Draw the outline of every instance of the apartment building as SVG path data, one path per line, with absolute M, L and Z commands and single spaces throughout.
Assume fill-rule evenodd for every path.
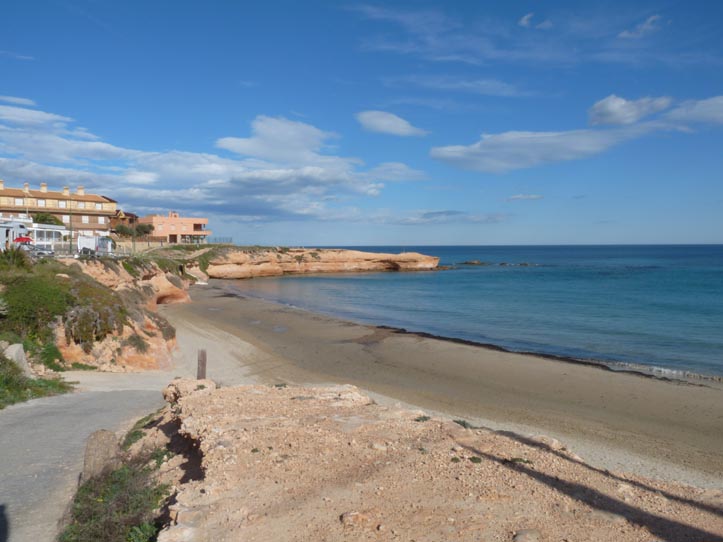
M 167 216 L 159 215 L 150 215 L 138 219 L 138 224 L 151 224 L 154 228 L 152 235 L 154 239 L 160 239 L 170 243 L 207 243 L 207 237 L 213 233 L 206 229 L 208 222 L 208 218 L 186 217 L 180 217 L 178 212 L 170 211 Z
M 61 192 L 48 190 L 47 183 L 40 183 L 40 190 L 31 190 L 28 183 L 24 183 L 23 188 L 6 188 L 4 181 L 0 180 L 0 220 L 22 219 L 32 218 L 32 214 L 41 213 L 50 214 L 58 218 L 75 238 L 79 235 L 100 236 L 109 235 L 111 226 L 111 218 L 116 216 L 117 202 L 105 196 L 93 194 L 86 194 L 83 186 L 78 186 L 75 192 L 71 192 L 69 187 L 64 187 Z

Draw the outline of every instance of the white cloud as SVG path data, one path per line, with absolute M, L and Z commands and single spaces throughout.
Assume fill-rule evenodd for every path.
M 596 125 L 628 125 L 633 124 L 644 117 L 666 109 L 670 106 L 672 101 L 670 97 L 659 97 L 655 98 L 647 97 L 636 100 L 627 100 L 613 94 L 595 103 L 589 110 L 589 116 L 591 124 Z
M 46 112 L 13 106 L 0 105 L 0 121 L 3 121 L 15 124 L 30 125 L 35 125 L 59 123 L 64 124 L 73 120 L 71 118 Z
M 492 224 L 502 222 L 507 216 L 501 213 L 493 213 L 477 214 L 454 210 L 437 210 L 435 211 L 419 211 L 408 214 L 404 216 L 389 216 L 377 217 L 376 221 L 385 223 L 389 223 L 403 225 L 418 225 L 441 224 L 459 223 Z
M 281 117 L 277 118 L 260 115 L 252 123 L 252 130 L 253 136 L 249 138 L 225 137 L 217 140 L 216 146 L 233 152 L 237 154 L 287 163 L 304 164 L 316 164 L 324 161 L 328 158 L 319 153 L 325 146 L 327 140 L 337 137 L 335 133 L 323 131 L 307 123 L 289 120 Z
M 534 13 L 530 12 L 525 15 L 521 18 L 519 19 L 518 24 L 518 25 L 526 28 L 530 28 L 532 19 L 534 17 Z
M 406 85 L 444 91 L 452 91 L 491 96 L 504 96 L 509 97 L 530 95 L 528 93 L 517 89 L 514 85 L 495 79 L 486 78 L 482 79 L 478 78 L 466 78 L 442 75 L 433 76 L 421 75 L 412 75 L 408 76 L 386 78 L 385 83 L 394 86 L 401 86 Z
M 374 132 L 400 136 L 422 136 L 427 134 L 428 132 L 414 126 L 406 120 L 394 114 L 382 111 L 375 110 L 361 111 L 355 115 L 357 119 L 364 129 Z
M 723 124 L 723 95 L 701 100 L 693 100 L 684 102 L 669 113 L 666 117 L 671 120 L 686 122 L 693 122 Z
M 615 128 L 601 129 L 597 128 L 552 132 L 509 131 L 497 134 L 483 134 L 478 142 L 468 145 L 454 145 L 431 148 L 430 157 L 460 168 L 491 173 L 501 173 L 517 169 L 528 168 L 548 163 L 582 159 L 599 154 L 616 145 L 645 135 L 654 131 L 676 129 L 685 131 L 687 127 L 680 122 L 723 124 L 723 95 L 703 100 L 684 102 L 655 121 L 639 122 L 643 117 L 670 107 L 672 100 L 667 97 L 627 100 L 611 95 L 595 104 L 589 111 L 591 123 L 619 125 Z
M 22 54 L 16 52 L 5 50 L 0 50 L 0 57 L 4 57 L 13 59 L 18 60 L 31 61 L 36 59 L 33 56 Z
M 656 14 L 649 17 L 643 22 L 639 24 L 632 30 L 624 30 L 618 34 L 618 38 L 629 39 L 638 39 L 655 32 L 660 29 L 660 22 L 662 18 L 661 16 Z
M 37 104 L 33 100 L 25 98 L 20 97 L 6 96 L 0 96 L 0 102 L 10 103 L 15 105 L 28 106 L 34 106 Z
M 531 200 L 539 200 L 543 199 L 543 195 L 533 194 L 516 194 L 518 195 L 514 195 L 507 198 L 508 201 Z
M 338 139 L 337 135 L 309 124 L 259 115 L 252 121 L 250 137 L 225 137 L 218 140 L 216 145 L 241 156 L 225 157 L 211 153 L 200 153 L 174 150 L 158 152 L 121 148 L 101 140 L 83 128 L 75 126 L 69 117 L 42 112 L 4 106 L 0 113 L 0 177 L 11 183 L 30 182 L 48 182 L 55 190 L 64 185 L 84 184 L 89 191 L 96 191 L 118 200 L 126 210 L 140 213 L 157 212 L 170 202 L 181 212 L 211 215 L 217 219 L 246 222 L 277 220 L 341 220 L 347 216 L 337 203 L 353 198 L 378 196 L 386 182 L 422 179 L 425 174 L 400 162 L 389 162 L 366 168 L 359 158 L 338 156 L 329 142 Z
M 543 21 L 535 26 L 535 28 L 543 30 L 547 30 L 553 27 L 553 22 L 549 19 L 545 19 L 547 20 Z
M 405 164 L 400 162 L 388 162 L 381 164 L 365 173 L 364 175 L 369 178 L 381 181 L 403 181 L 420 180 L 426 178 L 426 174 L 422 171 L 411 168 Z
M 470 145 L 457 145 L 431 148 L 430 157 L 460 168 L 492 173 L 499 173 L 536 166 L 547 163 L 580 159 L 598 154 L 623 141 L 641 135 L 643 128 L 631 128 L 612 130 L 592 130 L 586 129 L 561 132 L 533 132 L 511 131 L 498 134 L 484 134 L 479 141 Z

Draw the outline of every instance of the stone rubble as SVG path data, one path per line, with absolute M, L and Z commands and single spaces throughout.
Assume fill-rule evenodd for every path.
M 192 457 L 175 456 L 162 464 L 160 478 L 174 486 L 175 496 L 168 512 L 172 522 L 159 534 L 158 542 L 402 540 L 407 541 L 487 541 L 528 542 L 567 541 L 633 542 L 659 540 L 694 541 L 723 540 L 723 492 L 649 480 L 629 474 L 602 471 L 580 461 L 559 442 L 543 437 L 534 439 L 477 428 L 466 428 L 451 420 L 425 417 L 422 412 L 380 406 L 352 386 L 310 388 L 251 386 L 218 389 L 209 381 L 175 380 L 164 393 L 168 404 L 154 430 L 135 446 L 156 446 L 173 439 L 183 439 L 197 455 L 195 476 Z

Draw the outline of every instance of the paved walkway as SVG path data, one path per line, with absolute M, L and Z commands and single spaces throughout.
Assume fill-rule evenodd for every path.
M 40 399 L 8 408 L 0 412 L 0 530 L 0 542 L 49 542 L 55 539 L 58 523 L 76 486 L 79 474 L 82 469 L 85 441 L 93 431 L 103 428 L 117 430 L 163 405 L 163 400 L 159 391 L 135 390 L 118 391 L 90 391 Z
M 12 406 L 0 411 L 0 542 L 54 542 L 60 521 L 76 488 L 83 461 L 85 443 L 89 435 L 100 428 L 116 432 L 126 430 L 138 419 L 163 406 L 162 389 L 176 376 L 195 377 L 198 348 L 208 349 L 209 357 L 208 376 L 223 385 L 248 384 L 252 379 L 244 365 L 263 354 L 247 343 L 208 326 L 196 326 L 177 318 L 170 318 L 178 331 L 178 347 L 174 355 L 174 365 L 170 370 L 138 373 L 65 372 L 65 380 L 79 382 L 74 393 L 35 400 Z

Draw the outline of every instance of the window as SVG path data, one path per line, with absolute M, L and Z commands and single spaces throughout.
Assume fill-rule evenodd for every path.
M 70 215 L 62 215 L 62 222 L 66 223 L 70 223 Z
M 98 218 L 98 224 L 105 224 L 105 217 L 101 217 L 103 216 L 99 217 Z
M 67 208 L 67 202 L 65 201 L 59 201 L 58 203 L 58 207 L 61 208 Z
M 160 231 L 164 230 L 163 229 L 163 224 L 161 224 L 157 226 L 157 230 Z
M 24 199 L 22 198 L 15 198 L 14 201 L 15 206 L 22 206 L 24 203 Z
M 90 220 L 89 221 L 89 216 L 83 215 L 81 218 L 83 224 L 89 224 Z
M 95 209 L 98 210 L 102 210 L 102 204 L 100 203 L 95 203 Z
M 77 202 L 77 208 L 82 209 L 86 208 L 85 207 L 85 202 L 79 201 L 81 202 Z
M 44 199 L 38 199 L 37 202 L 37 206 L 40 207 L 46 207 L 46 200 Z

